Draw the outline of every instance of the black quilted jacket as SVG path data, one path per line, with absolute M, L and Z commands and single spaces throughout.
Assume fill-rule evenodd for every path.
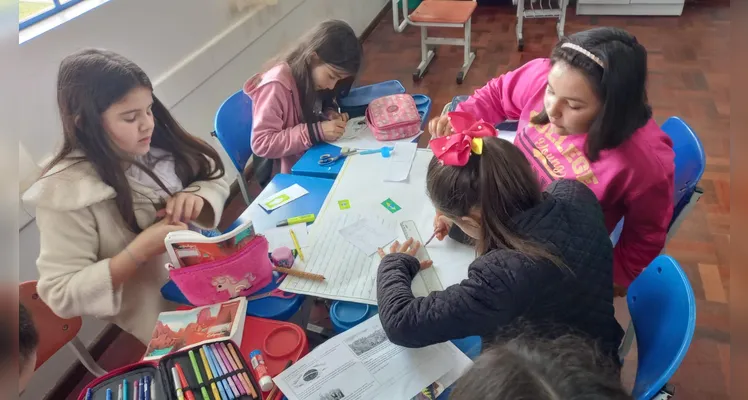
M 544 260 L 535 261 L 516 251 L 504 248 L 494 249 L 479 257 L 470 265 L 467 279 L 440 292 L 433 292 L 428 297 L 414 298 L 410 283 L 420 267 L 416 258 L 402 254 L 392 254 L 385 256 L 379 267 L 377 286 L 380 319 L 389 338 L 393 343 L 408 347 L 420 347 L 453 339 L 479 335 L 488 343 L 498 336 L 512 335 L 520 321 L 523 327 L 531 326 L 534 332 L 550 337 L 571 333 L 585 335 L 597 342 L 601 351 L 615 359 L 623 331 L 614 318 L 612 278 L 613 259 L 612 246 L 605 226 L 602 212 L 594 193 L 581 182 L 562 180 L 549 185 L 542 204 L 514 218 L 515 228 L 528 237 L 547 246 L 562 258 L 565 268 Z

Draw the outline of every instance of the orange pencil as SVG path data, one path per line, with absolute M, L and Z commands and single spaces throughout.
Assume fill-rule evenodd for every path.
M 274 267 L 274 271 L 292 276 L 318 281 L 324 281 L 325 277 L 322 275 L 307 272 L 303 271 L 295 270 L 288 268 L 278 267 Z

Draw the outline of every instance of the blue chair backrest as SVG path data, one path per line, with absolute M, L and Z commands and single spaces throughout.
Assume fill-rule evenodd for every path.
M 238 171 L 242 173 L 249 159 L 252 155 L 251 143 L 252 123 L 253 119 L 252 114 L 252 102 L 249 96 L 241 90 L 232 95 L 223 102 L 216 113 L 214 124 L 215 135 L 233 162 Z
M 674 197 L 674 205 L 673 222 L 690 199 L 705 170 L 706 156 L 701 142 L 692 128 L 679 117 L 671 117 L 662 124 L 661 129 L 672 138 L 675 157 L 674 162 L 675 166 L 674 183 L 675 192 Z
M 688 278 L 675 259 L 666 255 L 660 255 L 635 279 L 629 288 L 627 297 L 628 305 L 636 335 L 638 359 L 637 375 L 632 393 L 635 399 L 651 399 L 670 379 L 681 363 L 690 345 L 695 329 L 696 310 L 694 294 Z

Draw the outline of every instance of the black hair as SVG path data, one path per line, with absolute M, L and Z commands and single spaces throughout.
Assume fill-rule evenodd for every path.
M 39 338 L 37 330 L 34 324 L 30 313 L 23 304 L 19 304 L 19 359 L 19 364 L 20 368 L 23 368 L 26 362 L 37 349 L 39 342 Z
M 597 347 L 590 342 L 578 336 L 567 335 L 552 339 L 541 339 L 534 335 L 520 335 L 487 350 L 477 358 L 473 366 L 456 384 L 450 396 L 450 400 L 466 400 L 471 399 L 496 400 L 632 400 L 631 396 L 626 392 L 621 384 L 618 367 L 598 351 Z
M 601 102 L 601 109 L 589 128 L 586 143 L 585 152 L 590 161 L 597 161 L 602 150 L 615 148 L 623 143 L 648 122 L 652 115 L 646 92 L 647 66 L 647 51 L 634 36 L 624 30 L 611 27 L 599 27 L 572 34 L 558 42 L 552 51 L 550 58 L 552 64 L 563 62 L 583 73 Z M 602 61 L 602 67 L 586 55 L 574 49 L 562 47 L 565 42 L 577 45 L 591 53 Z M 530 121 L 539 125 L 549 124 L 548 113 L 544 110 Z

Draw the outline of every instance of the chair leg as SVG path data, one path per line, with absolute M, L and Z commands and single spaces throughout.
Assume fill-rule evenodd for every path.
M 108 373 L 107 371 L 100 367 L 91 355 L 83 344 L 78 337 L 75 337 L 67 344 L 87 370 L 96 377 L 100 377 Z
M 633 323 L 634 322 L 630 321 L 625 333 L 624 337 L 619 347 L 619 357 L 622 365 L 626 355 L 628 354 L 635 338 L 635 332 L 633 327 Z
M 247 206 L 251 204 L 250 196 L 248 190 L 246 179 L 245 179 L 243 174 L 241 173 L 240 173 L 238 178 L 237 179 L 240 189 L 242 195 Z
M 691 195 L 687 204 L 683 208 L 678 215 L 675 220 L 672 224 L 668 231 L 666 241 L 669 241 L 676 233 L 680 225 L 690 212 L 703 194 L 703 190 L 697 186 L 695 190 Z
M 516 34 L 518 46 L 518 51 L 523 51 L 524 47 L 523 33 L 524 5 L 524 0 L 517 0 L 517 15 Z
M 413 80 L 417 82 L 421 80 L 426 73 L 431 62 L 435 56 L 434 50 L 429 48 L 427 44 L 428 37 L 427 26 L 421 26 L 421 61 L 417 69 L 413 74 Z
M 457 84 L 461 84 L 466 76 L 471 65 L 475 58 L 475 53 L 471 51 L 471 18 L 465 23 L 464 42 L 464 51 L 463 64 L 460 71 L 458 73 L 456 80 Z

